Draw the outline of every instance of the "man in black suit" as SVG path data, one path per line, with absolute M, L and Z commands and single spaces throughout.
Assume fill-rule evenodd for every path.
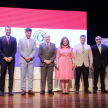
M 104 93 L 108 93 L 108 91 L 105 90 L 105 71 L 106 65 L 108 68 L 108 59 L 107 61 L 108 57 L 108 53 L 107 46 L 103 44 L 101 44 L 102 38 L 99 36 L 98 36 L 95 38 L 96 44 L 91 47 L 93 55 L 93 66 L 94 70 L 93 68 L 94 72 L 94 82 L 93 93 L 97 93 L 97 89 L 98 89 L 97 85 L 98 79 L 99 73 L 100 75 L 101 88 L 101 92 Z
M 0 38 L 0 46 L 1 60 L 1 72 L 0 87 L 0 92 L 1 90 L 0 96 L 3 96 L 4 95 L 4 91 L 5 87 L 4 89 L 5 83 L 5 77 L 7 69 L 8 67 L 9 79 L 9 88 L 8 86 L 9 90 L 9 95 L 11 95 L 11 96 L 15 94 L 12 93 L 13 83 L 14 70 L 15 60 L 15 54 L 17 49 L 17 45 L 16 38 L 15 38 L 11 36 L 10 37 L 11 32 L 11 28 L 10 26 L 6 26 L 5 29 L 5 31 L 6 35 L 1 37 Z

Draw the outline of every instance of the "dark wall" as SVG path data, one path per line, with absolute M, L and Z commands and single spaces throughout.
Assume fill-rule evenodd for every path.
M 92 45 L 95 44 L 95 40 L 94 40 L 97 35 L 101 36 L 103 38 L 108 38 L 108 11 L 107 10 L 99 11 L 93 10 L 95 11 L 88 11 L 87 16 L 87 31 L 88 41 L 87 39 L 88 44 Z
M 7 7 L 15 7 L 26 8 L 43 9 L 47 9 L 62 10 L 66 10 L 83 11 L 87 11 L 87 37 L 88 35 L 87 43 L 91 45 L 95 44 L 95 36 L 99 35 L 103 37 L 103 38 L 107 38 L 108 36 L 108 32 L 107 34 L 108 28 L 108 8 L 107 4 L 108 4 L 107 0 L 103 0 L 102 3 L 100 0 L 96 1 L 98 0 L 93 1 L 83 0 L 84 1 L 80 0 L 79 1 L 77 0 L 34 0 L 36 1 L 30 0 L 17 0 L 19 1 L 13 0 L 15 1 L 11 0 L 3 0 L 5 1 L 0 1 L 0 6 Z

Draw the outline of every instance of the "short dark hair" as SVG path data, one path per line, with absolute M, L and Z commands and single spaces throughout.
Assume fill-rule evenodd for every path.
M 32 29 L 31 28 L 27 28 L 26 27 L 25 32 L 30 31 L 32 32 Z
M 11 30 L 11 27 L 9 26 L 5 26 L 5 30 L 6 28 L 10 28 Z
M 68 38 L 67 37 L 63 37 L 60 44 L 61 49 L 63 44 L 64 39 L 67 39 L 68 43 L 68 48 L 70 48 L 70 44 Z
M 81 35 L 80 38 L 83 37 L 87 37 L 85 35 Z

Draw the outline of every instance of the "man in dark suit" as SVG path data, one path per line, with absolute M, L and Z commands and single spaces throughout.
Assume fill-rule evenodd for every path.
M 108 68 L 107 64 L 108 66 L 108 59 L 107 61 L 108 57 L 108 53 L 107 46 L 102 44 L 101 45 L 102 38 L 99 36 L 98 36 L 95 38 L 96 44 L 91 47 L 93 55 L 93 66 L 94 70 L 93 68 L 94 72 L 94 82 L 93 93 L 97 93 L 97 89 L 98 89 L 97 85 L 99 73 L 100 75 L 101 88 L 101 92 L 104 93 L 108 93 L 108 91 L 105 90 L 105 71 L 106 65 Z
M 55 44 L 50 42 L 50 35 L 46 34 L 45 37 L 45 42 L 41 44 L 40 44 L 39 48 L 39 52 L 38 55 L 40 59 L 41 74 L 41 90 L 40 94 L 44 94 L 45 93 L 46 79 L 46 75 L 48 78 L 48 93 L 50 94 L 54 94 L 53 90 L 52 92 L 53 86 L 53 72 L 54 64 L 54 60 L 56 56 L 56 49 Z
M 6 26 L 5 29 L 5 31 L 6 35 L 1 37 L 0 38 L 0 46 L 1 60 L 1 72 L 0 87 L 1 87 L 0 90 L 1 91 L 0 96 L 3 96 L 4 95 L 4 91 L 5 87 L 4 89 L 5 83 L 5 77 L 7 69 L 8 67 L 9 79 L 9 88 L 8 86 L 9 90 L 9 95 L 11 95 L 11 96 L 15 94 L 12 93 L 13 83 L 14 70 L 15 60 L 15 54 L 17 49 L 17 45 L 16 38 L 15 38 L 11 36 L 10 37 L 11 32 L 11 28 L 10 26 Z

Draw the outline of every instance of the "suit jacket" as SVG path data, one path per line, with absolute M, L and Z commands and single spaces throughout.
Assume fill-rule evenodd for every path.
M 34 63 L 35 62 L 34 58 L 37 48 L 36 47 L 36 43 L 35 39 L 31 38 L 30 38 L 29 42 L 29 46 L 28 46 L 26 37 L 22 37 L 24 38 L 19 39 L 18 48 L 20 55 L 20 61 L 18 62 L 23 63 L 27 63 L 29 62 L 26 62 L 25 58 L 27 57 L 31 57 L 32 58 L 30 62 L 29 63 Z
M 97 44 L 96 44 L 91 47 L 93 55 L 93 65 L 95 68 L 99 68 L 103 66 L 105 69 L 106 65 L 108 65 L 108 53 L 107 46 L 103 44 L 101 44 L 101 54 L 100 54 Z
M 40 66 L 46 66 L 44 67 L 50 66 L 54 66 L 54 60 L 56 56 L 56 49 L 55 44 L 50 42 L 49 52 L 47 49 L 46 43 L 44 42 L 45 43 L 41 43 L 39 47 L 39 51 L 38 55 L 40 59 Z M 45 62 L 44 64 L 44 60 L 51 60 L 51 63 L 48 65 L 47 66 Z
M 14 60 L 15 60 L 15 56 L 17 48 L 17 43 L 16 38 L 15 38 L 11 36 L 10 35 L 9 43 L 8 45 L 6 36 L 2 36 L 1 38 L 0 36 L 0 49 L 1 57 L 1 61 L 6 61 L 2 58 L 7 57 L 12 57 L 13 59 Z
M 93 58 L 91 49 L 90 45 L 85 44 L 84 47 L 84 57 L 83 55 L 81 47 L 81 44 L 78 44 L 74 46 L 73 50 L 75 58 L 75 64 L 78 64 L 76 65 L 80 67 L 81 65 L 82 67 L 83 62 L 86 68 L 87 66 L 88 68 L 89 64 L 93 64 Z
M 1 64 L 1 52 L 0 54 L 0 66 Z

